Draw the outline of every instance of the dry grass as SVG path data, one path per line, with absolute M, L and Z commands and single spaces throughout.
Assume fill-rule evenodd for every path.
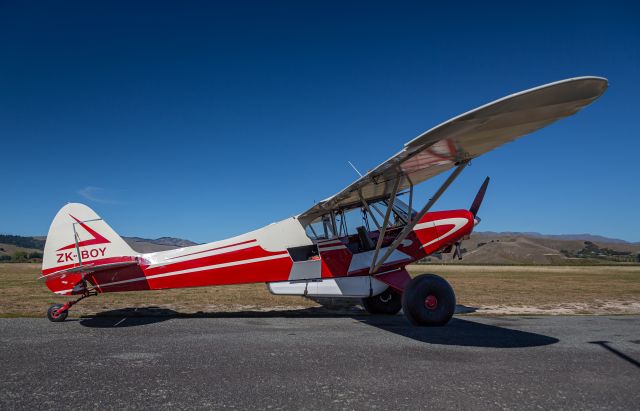
M 478 312 L 497 313 L 640 313 L 640 266 L 573 267 L 523 266 L 453 266 L 429 265 L 408 267 L 413 275 L 429 272 L 441 275 L 450 281 L 456 291 L 459 305 L 481 308 Z M 84 315 L 128 307 L 147 307 L 152 306 L 170 309 L 184 313 L 277 310 L 287 310 L 318 307 L 316 303 L 301 297 L 272 296 L 263 283 L 232 286 L 104 294 L 84 301 L 73 308 L 73 315 Z M 40 268 L 38 264 L 0 264 L 0 316 L 42 316 L 49 305 L 66 301 L 67 297 L 59 297 L 49 292 L 42 281 L 37 281 Z
M 533 313 L 548 311 L 559 313 L 640 313 L 640 266 L 489 266 L 415 265 L 408 268 L 412 275 L 428 272 L 443 276 L 451 283 L 455 290 L 459 304 L 472 307 L 486 308 L 486 312 Z
M 319 306 L 315 303 L 302 297 L 287 297 L 270 295 L 265 284 L 253 284 L 233 285 L 221 287 L 207 287 L 138 292 L 109 293 L 86 299 L 72 309 L 74 315 L 85 315 L 127 307 L 147 307 L 151 306 L 170 309 L 185 313 L 229 311 L 239 311 L 273 309 L 295 309 Z M 40 275 L 40 264 L 0 264 L 0 316 L 8 317 L 21 316 L 41 316 L 51 304 L 66 302 L 70 297 L 57 296 L 49 291 L 42 280 L 36 280 Z

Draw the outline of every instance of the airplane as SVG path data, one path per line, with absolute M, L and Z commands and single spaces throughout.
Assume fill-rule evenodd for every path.
M 432 128 L 405 144 L 400 151 L 336 194 L 315 204 L 303 213 L 238 236 L 210 243 L 152 253 L 136 253 L 102 218 L 86 205 L 73 203 L 63 206 L 56 215 L 49 229 L 44 252 L 41 277 L 50 290 L 59 295 L 76 295 L 78 299 L 49 307 L 46 317 L 53 322 L 65 321 L 71 307 L 83 299 L 103 293 L 251 283 L 265 283 L 272 294 L 314 297 L 361 298 L 363 306 L 369 313 L 395 315 L 401 310 L 411 324 L 418 326 L 443 326 L 452 318 L 456 305 L 455 291 L 444 278 L 429 273 L 411 278 L 405 266 L 438 252 L 453 253 L 454 257 L 462 258 L 461 242 L 469 236 L 480 221 L 478 213 L 489 182 L 487 176 L 469 209 L 430 211 L 436 202 L 472 160 L 485 153 L 577 112 L 601 96 L 608 87 L 608 79 L 590 76 L 561 80 L 507 96 L 460 115 Z M 438 189 L 420 210 L 414 210 L 414 186 L 448 170 L 453 170 Z M 408 202 L 399 199 L 404 195 Z

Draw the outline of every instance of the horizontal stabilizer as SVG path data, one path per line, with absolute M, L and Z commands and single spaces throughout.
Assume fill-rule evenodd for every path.
M 86 274 L 109 270 L 117 268 L 121 268 L 135 265 L 139 265 L 137 259 L 133 259 L 135 260 L 129 261 L 118 262 L 96 265 L 89 263 L 84 265 L 62 270 L 39 277 L 38 279 L 51 279 L 59 277 L 65 275 L 70 274 L 81 273 Z

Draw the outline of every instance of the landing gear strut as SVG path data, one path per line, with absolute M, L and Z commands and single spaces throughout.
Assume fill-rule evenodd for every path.
M 66 302 L 64 305 L 60 304 L 55 304 L 50 307 L 47 312 L 47 317 L 50 321 L 55 322 L 62 322 L 66 319 L 68 315 L 68 311 L 71 307 L 79 302 L 85 298 L 97 295 L 97 291 L 90 290 L 92 291 L 85 291 L 82 296 L 77 299 L 73 301 Z

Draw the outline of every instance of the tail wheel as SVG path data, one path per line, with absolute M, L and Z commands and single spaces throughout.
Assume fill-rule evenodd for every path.
M 441 326 L 446 324 L 452 317 L 455 311 L 456 301 L 454 291 L 448 282 L 441 277 L 433 274 L 424 274 L 412 279 L 406 287 L 402 296 L 402 306 L 404 313 L 407 318 L 413 325 L 422 326 Z
M 65 320 L 67 318 L 68 314 L 68 310 L 63 311 L 59 313 L 58 310 L 64 306 L 61 304 L 54 304 L 48 309 L 47 316 L 48 319 L 53 322 L 61 322 Z
M 389 288 L 380 294 L 362 299 L 362 304 L 366 311 L 372 314 L 379 314 L 394 315 L 398 313 L 402 307 L 401 296 Z

